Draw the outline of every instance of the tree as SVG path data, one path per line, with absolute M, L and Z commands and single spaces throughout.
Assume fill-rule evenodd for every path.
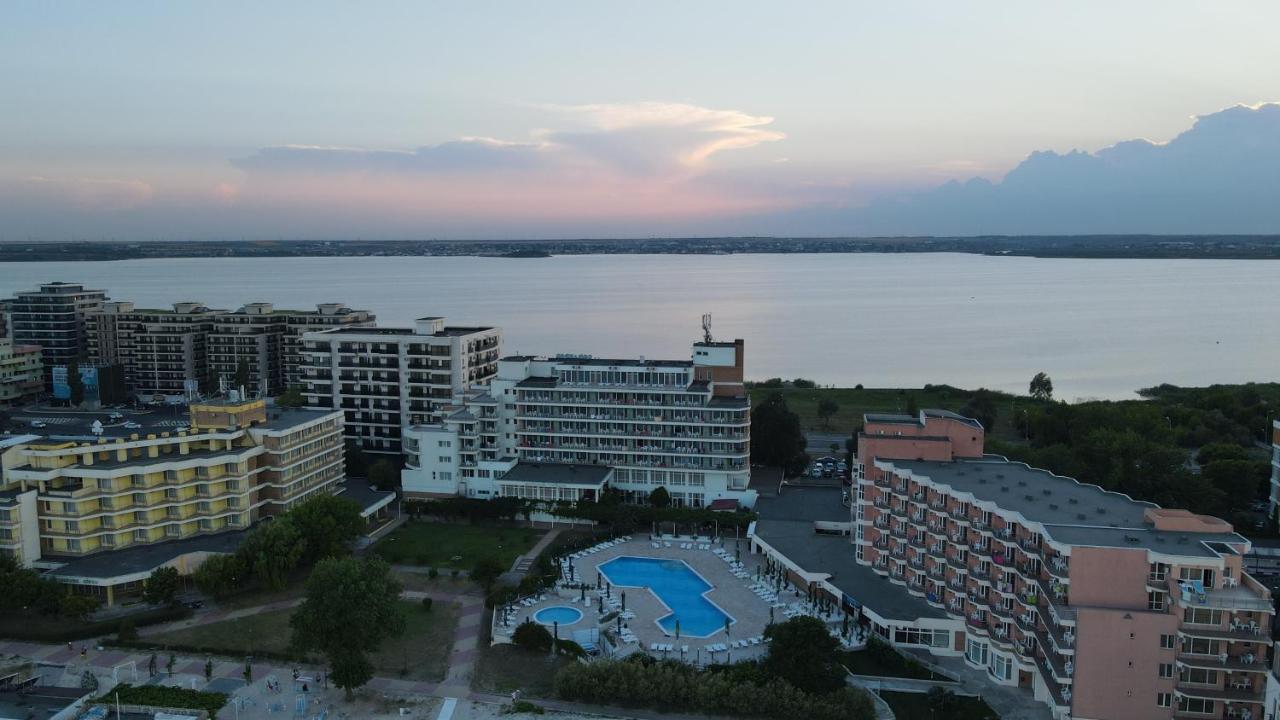
M 278 407 L 289 408 L 303 407 L 306 403 L 306 399 L 303 394 L 301 386 L 293 385 L 288 388 L 285 392 L 275 398 L 275 403 Z
M 237 391 L 243 388 L 247 391 L 249 390 L 250 376 L 250 367 L 247 359 L 242 358 L 238 361 L 233 378 L 234 387 Z
M 1043 401 L 1047 401 L 1052 399 L 1053 391 L 1053 385 L 1050 377 L 1045 372 L 1041 371 L 1036 374 L 1029 383 L 1029 393 L 1033 399 Z
M 935 686 L 930 688 L 927 694 L 927 698 L 928 704 L 932 712 L 941 717 L 946 717 L 955 709 L 958 699 L 954 692 L 948 689 L 939 686 Z
M 330 667 L 330 677 L 336 686 L 345 689 L 347 701 L 353 699 L 353 690 L 365 684 L 372 676 L 372 667 L 366 653 L 375 652 L 384 640 L 402 635 L 406 623 L 399 606 L 400 583 L 391 575 L 389 566 L 376 556 L 363 560 L 345 557 L 322 560 L 317 564 L 307 583 L 307 596 L 290 620 L 293 648 L 301 652 L 318 651 L 327 657 Z
M 544 626 L 527 619 L 515 628 L 512 634 L 512 643 L 529 651 L 544 652 L 549 652 L 553 641 L 552 633 Z
M 495 559 L 491 557 L 482 557 L 474 564 L 469 577 L 482 588 L 487 594 L 500 576 L 505 572 L 505 568 Z
M 204 675 L 207 682 L 211 682 L 213 675 L 214 667 L 213 663 L 211 659 L 207 659 L 204 665 Z
M 228 597 L 241 587 L 248 579 L 248 565 L 240 554 L 217 554 L 208 556 L 192 575 L 195 584 L 201 591 L 217 599 Z
M 144 582 L 143 593 L 146 602 L 157 605 L 171 603 L 180 587 L 180 577 L 177 569 L 170 567 L 160 567 L 153 571 L 148 579 Z
M 368 479 L 370 484 L 375 487 L 381 489 L 395 488 L 398 485 L 399 473 L 394 463 L 387 459 L 380 459 L 371 466 L 368 471 Z
M 663 508 L 670 507 L 671 503 L 670 493 L 663 486 L 659 486 L 650 492 L 649 497 L 649 503 L 652 507 L 659 508 Z
M 981 388 L 973 392 L 966 404 L 959 410 L 959 414 L 975 419 L 988 431 L 993 430 L 998 416 L 998 411 L 995 392 Z
M 803 378 L 795 378 L 792 383 L 793 387 L 797 389 L 812 389 L 816 388 L 816 384 L 814 381 Z
M 845 672 L 838 660 L 838 641 L 830 635 L 824 623 L 816 618 L 802 615 L 782 623 L 769 625 L 764 632 L 771 642 L 762 666 L 765 671 L 786 681 L 802 691 L 817 694 L 830 693 L 845 686 Z
M 305 559 L 310 562 L 329 557 L 334 557 L 345 553 L 351 544 L 364 530 L 365 522 L 361 515 L 361 509 L 358 504 L 341 496 L 329 495 L 319 495 L 300 504 L 291 510 L 287 516 L 297 528 L 301 536 L 306 539 Z
M 829 427 L 829 419 L 839 411 L 839 405 L 831 398 L 824 397 L 818 401 L 816 410 L 818 417 L 823 420 L 824 427 Z
M 92 597 L 81 595 L 64 595 L 59 603 L 59 614 L 64 617 L 80 620 L 84 620 L 99 607 L 100 601 Z
M 919 407 L 914 393 L 909 393 L 907 397 L 906 414 L 916 417 L 919 415 Z
M 80 372 L 78 360 L 72 359 L 68 364 L 66 369 L 67 373 L 67 380 L 70 391 L 70 406 L 77 407 L 83 403 L 85 394 L 85 387 Z
M 802 472 L 808 461 L 805 452 L 807 444 L 798 416 L 789 409 L 782 393 L 772 393 L 753 409 L 750 436 L 753 461 L 781 468 L 792 475 Z
M 290 516 L 287 514 L 267 523 L 261 524 L 248 535 L 238 552 L 245 560 L 252 573 L 270 589 L 278 591 L 286 586 L 289 574 L 297 567 L 306 551 L 306 540 Z

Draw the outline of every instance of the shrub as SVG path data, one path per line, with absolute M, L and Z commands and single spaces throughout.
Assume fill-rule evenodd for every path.
M 133 621 L 128 618 L 120 622 L 117 632 L 117 637 L 120 642 L 135 642 L 138 636 L 136 628 Z
M 428 570 L 427 574 L 429 578 L 434 580 L 439 577 L 439 572 L 436 567 L 432 567 Z
M 551 633 L 543 625 L 526 620 L 515 629 L 512 635 L 512 640 L 515 645 L 528 650 L 549 653 L 553 639 Z
M 423 610 L 428 612 L 432 609 L 433 601 L 432 597 L 422 597 L 421 603 Z
M 158 686 L 135 686 L 122 682 L 100 698 L 97 702 L 114 704 L 118 700 L 120 704 L 141 705 L 169 708 L 177 708 L 208 711 L 210 717 L 216 717 L 217 713 L 227 702 L 227 694 L 215 692 L 201 692 L 182 688 Z
M 521 713 L 530 714 L 541 715 L 545 713 L 544 708 L 531 702 L 524 700 L 517 700 L 512 704 L 507 712 L 511 714 L 517 714 Z

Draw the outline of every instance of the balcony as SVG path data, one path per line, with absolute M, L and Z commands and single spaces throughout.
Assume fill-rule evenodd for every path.
M 1171 577 L 1167 582 L 1170 596 L 1177 604 L 1185 608 L 1203 608 L 1272 613 L 1273 607 L 1269 594 L 1262 586 L 1253 587 L 1256 581 L 1246 575 L 1246 584 L 1212 589 L 1206 589 L 1198 583 L 1181 582 Z
M 1201 686 L 1179 683 L 1174 690 L 1177 696 L 1231 703 L 1236 702 L 1261 703 L 1264 701 L 1264 684 L 1256 683 L 1249 686 L 1238 685 L 1234 687 L 1221 688 L 1212 686 Z M 1261 720 L 1260 716 L 1256 719 Z

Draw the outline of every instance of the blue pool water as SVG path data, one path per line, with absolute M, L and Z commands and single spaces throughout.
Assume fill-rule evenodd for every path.
M 658 624 L 669 633 L 674 634 L 678 620 L 682 636 L 707 637 L 724 628 L 726 621 L 733 622 L 731 617 L 703 595 L 713 587 L 683 561 L 642 557 L 622 556 L 599 565 L 599 570 L 614 586 L 650 589 L 672 612 L 659 619 Z
M 556 623 L 563 625 L 567 625 L 575 623 L 583 617 L 583 613 L 577 609 L 565 606 L 553 606 L 537 611 L 534 615 L 534 620 L 539 623 L 545 625 L 550 626 Z

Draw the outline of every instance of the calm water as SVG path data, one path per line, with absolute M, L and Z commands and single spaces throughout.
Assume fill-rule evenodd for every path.
M 724 628 L 727 621 L 734 620 L 703 595 L 712 587 L 684 561 L 643 557 L 621 556 L 600 564 L 599 570 L 611 584 L 617 587 L 644 588 L 649 590 L 672 611 L 657 620 L 658 624 L 668 633 L 675 634 L 678 622 L 682 636 L 707 637 Z
M 541 259 L 455 258 L 379 258 L 172 259 L 118 262 L 0 263 L 0 296 L 56 279 L 106 288 L 112 297 L 151 307 L 191 299 L 230 309 L 251 301 L 271 301 L 284 308 L 334 300 L 376 312 L 382 325 L 406 323 L 421 315 L 447 315 L 451 322 L 497 324 L 505 329 L 505 351 L 525 353 L 581 352 L 602 356 L 688 357 L 690 342 L 700 337 L 700 314 L 713 312 L 715 334 L 720 339 L 746 338 L 748 378 L 804 376 L 826 384 L 890 387 L 937 383 L 1024 391 L 1031 376 L 1042 369 L 1052 376 L 1061 398 L 1130 397 L 1135 389 L 1161 382 L 1192 384 L 1276 379 L 1280 374 L 1280 263 L 1265 261 L 1043 259 L 940 254 L 641 256 L 569 256 Z

